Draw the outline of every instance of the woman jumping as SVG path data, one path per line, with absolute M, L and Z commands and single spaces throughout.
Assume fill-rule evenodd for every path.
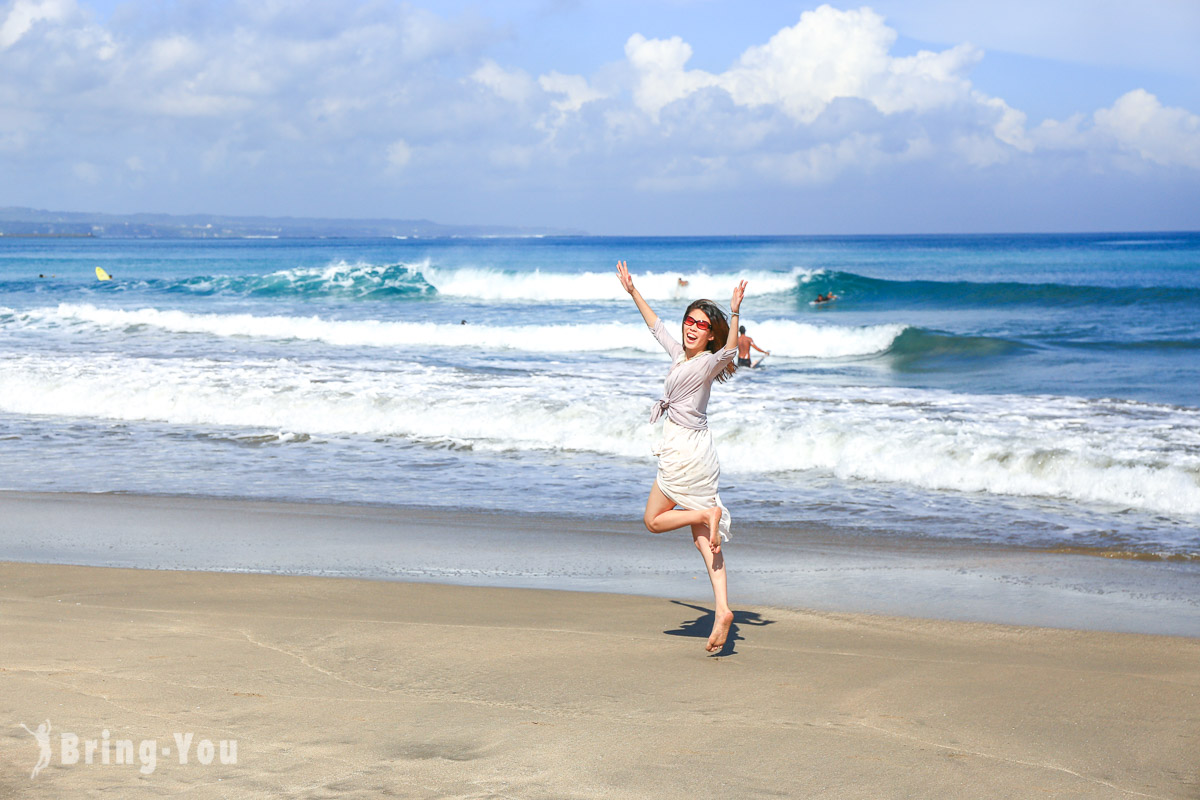
M 657 401 L 650 416 L 653 424 L 666 412 L 662 439 L 655 453 L 659 459 L 657 476 L 646 505 L 644 523 L 649 532 L 658 533 L 690 526 L 695 546 L 704 558 L 714 593 L 715 605 L 714 625 L 705 650 L 717 653 L 723 648 L 734 617 L 728 605 L 726 573 L 720 542 L 729 538 L 730 514 L 718 495 L 719 463 L 707 423 L 706 410 L 713 380 L 726 381 L 736 369 L 733 360 L 737 351 L 737 323 L 730 324 L 721 310 L 710 300 L 696 300 L 687 307 L 682 326 L 682 346 L 672 336 L 635 287 L 624 260 L 617 264 L 618 278 L 634 301 L 656 339 L 673 359 L 661 399 Z M 734 289 L 730 306 L 731 317 L 737 318 L 747 282 L 743 281 Z

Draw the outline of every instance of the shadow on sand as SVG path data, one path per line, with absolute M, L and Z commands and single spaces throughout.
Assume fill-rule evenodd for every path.
M 663 631 L 667 635 L 707 639 L 711 633 L 715 615 L 713 610 L 700 606 L 672 599 L 672 603 L 700 612 L 700 616 L 680 623 L 678 628 Z M 774 620 L 766 619 L 756 612 L 739 611 L 735 610 L 733 623 L 723 648 L 718 652 L 712 653 L 711 656 L 727 656 L 736 654 L 735 643 L 743 638 L 740 633 L 740 625 L 760 627 L 773 624 Z

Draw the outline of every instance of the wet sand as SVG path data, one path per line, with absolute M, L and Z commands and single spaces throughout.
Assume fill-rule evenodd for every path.
M 125 495 L 0 493 L 0 560 L 163 569 L 255 572 L 433 582 L 466 585 L 615 592 L 710 602 L 711 595 L 702 563 L 685 533 L 650 535 L 641 527 L 638 508 L 627 522 L 412 509 Z M 837 612 L 857 612 L 953 620 L 1200 637 L 1200 563 L 1149 563 L 928 540 L 906 540 L 820 529 L 739 525 L 726 549 L 732 602 Z
M 731 644 L 719 658 L 702 651 L 711 618 L 707 604 L 620 595 L 307 577 L 0 563 L 0 732 L 0 797 L 260 797 L 665 798 L 728 797 L 1195 798 L 1200 787 L 1200 639 L 1071 631 L 740 606 Z M 135 764 L 62 764 L 59 733 L 102 741 L 106 729 L 110 740 L 150 741 L 156 764 L 147 775 Z M 53 757 L 35 780 L 38 745 L 24 729 L 49 719 Z M 178 762 L 174 734 L 192 735 L 187 766 Z M 220 764 L 219 741 L 237 742 L 237 764 Z M 197 761 L 201 741 L 213 742 L 212 764 Z

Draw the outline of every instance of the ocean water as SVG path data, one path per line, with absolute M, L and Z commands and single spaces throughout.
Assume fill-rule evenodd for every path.
M 708 415 L 723 465 L 722 494 L 734 517 L 734 544 L 757 526 L 821 525 L 829 531 L 1200 562 L 1200 233 L 1081 235 L 750 238 L 569 238 L 419 240 L 140 240 L 0 238 L 0 489 L 117 492 L 290 499 L 638 519 L 655 473 L 649 412 L 669 365 L 615 278 L 614 262 L 626 259 L 641 291 L 664 319 L 679 320 L 688 301 L 704 295 L 726 306 L 736 280 L 749 280 L 742 321 L 770 357 L 714 389 Z M 814 297 L 829 290 L 840 299 L 816 306 Z M 97 265 L 115 275 L 110 283 L 95 280 Z

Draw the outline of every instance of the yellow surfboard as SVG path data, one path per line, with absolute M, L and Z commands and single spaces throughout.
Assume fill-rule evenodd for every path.
M 96 267 L 95 270 L 97 279 L 101 281 L 108 281 L 113 279 L 104 269 L 100 267 Z

